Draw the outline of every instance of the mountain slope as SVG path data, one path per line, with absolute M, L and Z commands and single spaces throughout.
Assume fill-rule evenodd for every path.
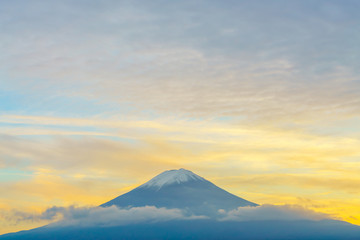
M 163 172 L 146 183 L 125 194 L 121 195 L 114 199 L 101 205 L 103 207 L 108 207 L 114 205 L 127 208 L 131 207 L 152 206 L 170 208 L 178 208 L 186 210 L 191 214 L 212 216 L 216 215 L 219 209 L 230 210 L 245 206 L 257 206 L 257 204 L 251 202 L 236 196 L 218 187 L 212 183 L 188 170 L 182 169 L 177 170 L 172 170 Z

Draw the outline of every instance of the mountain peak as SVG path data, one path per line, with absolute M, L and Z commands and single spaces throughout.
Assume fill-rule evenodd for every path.
M 165 171 L 158 175 L 139 187 L 140 188 L 154 188 L 152 187 L 159 189 L 166 185 L 177 184 L 183 183 L 191 181 L 206 181 L 205 179 L 199 176 L 188 170 L 181 168 L 177 170 L 171 170 Z
M 164 207 L 170 209 L 174 208 L 183 210 L 189 213 L 197 215 L 216 216 L 219 214 L 218 210 L 221 209 L 228 211 L 235 209 L 242 206 L 256 206 L 258 205 L 236 196 L 218 187 L 209 181 L 188 170 L 182 168 L 175 170 L 170 170 L 163 172 L 144 184 L 101 205 L 103 207 L 108 207 L 114 205 L 123 208 L 133 207 L 154 206 L 160 208 Z

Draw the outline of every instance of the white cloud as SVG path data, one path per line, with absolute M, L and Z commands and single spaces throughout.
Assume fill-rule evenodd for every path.
M 219 220 L 224 221 L 255 221 L 278 220 L 283 220 L 287 221 L 298 220 L 319 220 L 332 218 L 330 216 L 323 213 L 316 212 L 297 205 L 273 205 L 265 204 L 257 207 L 240 207 L 237 209 L 229 211 L 220 210 L 219 213 L 223 215 Z
M 113 206 L 105 208 L 99 207 L 77 207 L 73 206 L 67 207 L 59 207 L 55 206 L 47 209 L 43 212 L 39 214 L 35 214 L 13 210 L 12 213 L 2 213 L 3 217 L 6 216 L 6 220 L 11 220 L 18 223 L 24 221 L 41 221 L 43 220 L 56 221 L 49 225 L 51 227 L 76 226 L 115 226 L 132 224 L 144 222 L 158 222 L 174 220 L 183 220 L 200 219 L 207 218 L 204 216 L 197 216 L 191 215 L 179 209 L 158 208 L 154 206 L 135 207 L 127 209 L 124 209 Z
M 157 222 L 173 220 L 179 220 L 198 219 L 204 217 L 198 216 L 187 216 L 182 210 L 178 209 L 174 209 L 158 208 L 153 206 L 137 207 L 132 208 L 128 209 L 122 209 L 115 206 L 113 206 L 106 208 L 67 208 L 65 212 L 62 212 L 64 219 L 61 221 L 57 222 L 52 226 L 68 226 L 73 225 L 86 226 L 90 226 L 94 225 L 99 226 L 114 226 L 132 224 L 142 222 Z
M 17 211 L 13 211 L 11 215 L 8 215 L 8 220 L 12 220 L 18 223 L 22 221 L 39 221 L 46 220 L 54 222 L 48 226 L 52 227 L 75 226 L 116 226 L 134 224 L 140 223 L 159 222 L 175 220 L 190 220 L 211 218 L 206 216 L 198 216 L 192 215 L 180 209 L 176 209 L 158 208 L 154 206 L 135 207 L 126 209 L 120 208 L 113 206 L 105 208 L 99 207 L 77 207 L 73 206 L 67 207 L 59 207 L 55 206 L 47 209 L 40 214 L 33 214 Z M 314 220 L 331 219 L 332 217 L 326 214 L 317 212 L 295 205 L 270 205 L 266 204 L 256 207 L 242 207 L 228 212 L 222 209 L 219 210 L 219 215 L 215 220 L 222 221 L 255 221 L 280 220 L 284 221 L 305 220 Z

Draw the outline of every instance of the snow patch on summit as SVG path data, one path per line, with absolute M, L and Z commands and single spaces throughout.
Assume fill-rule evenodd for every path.
M 139 187 L 140 188 L 149 188 L 154 187 L 158 189 L 159 189 L 166 185 L 177 184 L 178 184 L 190 181 L 206 181 L 205 179 L 199 176 L 188 170 L 182 168 L 178 170 L 172 170 L 166 171 L 158 175 Z

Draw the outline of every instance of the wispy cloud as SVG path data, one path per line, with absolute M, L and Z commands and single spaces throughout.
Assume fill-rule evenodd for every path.
M 95 102 L 120 105 L 141 110 L 151 110 L 161 114 L 174 114 L 207 118 L 228 116 L 246 119 L 278 122 L 288 120 L 304 121 L 333 118 L 347 118 L 359 115 L 359 98 L 358 69 L 351 60 L 356 58 L 356 25 L 350 24 L 359 20 L 349 5 L 319 1 L 315 4 L 307 3 L 279 3 L 272 5 L 246 2 L 234 4 L 231 8 L 227 4 L 213 2 L 204 6 L 202 2 L 163 3 L 115 2 L 91 5 L 65 1 L 55 7 L 41 1 L 19 11 L 17 4 L 5 4 L 1 19 L 7 22 L 1 60 L 6 71 L 12 77 L 12 81 L 4 81 L 4 86 L 33 96 L 37 95 L 48 98 L 80 98 Z M 287 11 L 293 12 L 294 16 L 289 19 Z M 265 18 L 276 13 L 277 17 Z M 12 39 L 28 39 L 19 42 Z M 258 14 L 249 14 L 250 9 Z

